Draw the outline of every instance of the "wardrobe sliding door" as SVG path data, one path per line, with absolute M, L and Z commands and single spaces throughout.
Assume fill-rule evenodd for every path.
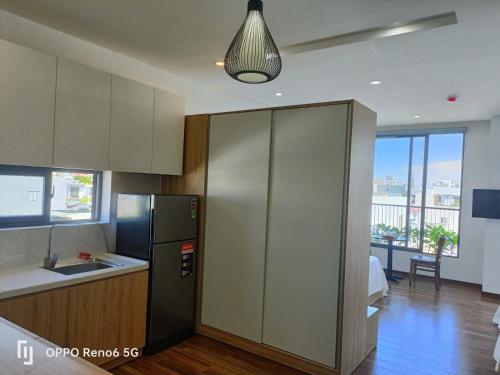
M 202 323 L 239 336 L 258 342 L 262 341 L 262 320 L 265 262 L 265 249 L 271 121 L 271 111 L 259 111 L 255 112 L 210 116 L 210 130 L 207 184 L 206 230 L 203 281 Z
M 271 170 L 268 238 L 263 328 L 263 343 L 323 364 L 334 367 L 337 335 L 337 315 L 341 242 L 344 172 L 349 104 L 318 107 L 278 110 L 273 113 L 273 146 L 271 156 Z

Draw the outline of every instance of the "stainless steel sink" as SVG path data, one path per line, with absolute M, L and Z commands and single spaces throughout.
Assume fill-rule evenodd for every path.
M 88 263 L 83 263 L 77 264 L 58 267 L 49 270 L 66 275 L 71 275 L 81 273 L 94 271 L 104 269 L 115 267 L 115 265 L 109 263 L 99 262 L 90 262 Z

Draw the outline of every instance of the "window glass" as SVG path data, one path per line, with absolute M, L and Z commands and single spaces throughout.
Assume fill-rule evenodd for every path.
M 389 232 L 395 234 L 404 235 L 406 230 L 406 224 L 408 193 L 408 167 L 410 148 L 410 138 L 379 138 L 376 143 L 372 207 L 372 230 L 374 234 L 373 239 L 374 242 L 383 242 L 382 235 Z
M 61 221 L 84 220 L 91 220 L 93 211 L 94 173 L 75 173 L 63 171 L 54 171 L 52 174 L 52 185 L 51 202 L 50 219 L 54 222 Z
M 0 217 L 8 218 L 9 217 L 38 216 L 43 215 L 44 204 L 43 200 L 44 192 L 45 177 L 39 176 L 5 175 L 0 175 Z
M 409 222 L 409 228 L 407 246 L 411 248 L 420 248 L 421 238 L 421 232 L 422 202 L 424 178 L 425 146 L 425 137 L 412 137 L 412 147 L 411 151 L 412 157 L 411 163 L 410 186 L 410 193 Z
M 440 235 L 445 235 L 449 240 L 449 245 L 444 249 L 443 254 L 450 255 L 457 255 L 458 247 L 459 221 L 460 212 L 462 170 L 463 144 L 463 134 L 440 134 L 429 136 L 429 142 L 425 218 L 425 241 L 424 252 L 435 253 L 434 243 Z
M 390 233 L 399 237 L 401 241 L 395 241 L 395 245 L 410 250 L 434 254 L 439 238 L 443 235 L 447 240 L 447 244 L 443 251 L 443 255 L 458 256 L 462 168 L 464 134 L 460 133 L 446 134 L 412 135 L 400 137 L 381 137 L 376 140 L 372 208 L 372 240 L 373 244 L 384 243 L 381 235 Z

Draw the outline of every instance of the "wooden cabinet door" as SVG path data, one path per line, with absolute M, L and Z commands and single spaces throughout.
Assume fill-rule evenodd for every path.
M 54 113 L 55 99 L 56 71 L 56 58 L 37 51 L 0 40 L 0 164 L 6 164 L 40 166 L 51 166 L 53 158 Z
M 256 342 L 261 342 L 265 260 L 267 204 L 271 127 L 271 111 L 254 112 L 211 116 L 210 123 L 210 132 L 207 189 L 206 227 L 203 278 L 202 323 Z
M 121 353 L 124 348 L 142 348 L 145 344 L 147 297 L 148 274 L 146 270 L 139 272 L 83 284 L 69 288 L 68 305 L 68 319 L 67 346 L 71 348 L 75 347 L 80 349 L 87 348 L 98 350 L 113 350 L 117 348 Z M 102 357 L 94 358 L 84 358 L 96 364 L 102 364 L 114 359 L 113 357 L 107 358 Z
M 153 141 L 152 168 L 152 173 L 171 175 L 182 175 L 183 169 L 184 124 L 184 98 L 155 88 L 154 122 Z
M 145 173 L 151 173 L 153 134 L 154 88 L 140 83 L 116 76 L 112 76 L 111 116 L 110 135 L 109 168 L 114 171 Z
M 111 74 L 64 59 L 59 57 L 57 68 L 57 79 L 54 148 L 54 165 L 58 167 L 91 169 L 96 170 L 108 170 L 111 82 Z
M 10 299 L 0 302 L 0 316 L 26 329 L 43 338 L 60 346 L 65 346 L 66 342 L 67 312 L 68 290 L 66 288 L 45 292 Z

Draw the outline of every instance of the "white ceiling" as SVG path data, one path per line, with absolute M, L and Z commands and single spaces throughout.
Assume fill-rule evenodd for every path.
M 212 62 L 222 58 L 246 12 L 246 1 L 223 0 L 0 0 L 0 8 L 50 27 L 122 53 L 193 80 L 238 92 L 265 105 L 283 105 L 355 98 L 379 113 L 379 125 L 476 120 L 487 119 L 500 112 L 500 42 L 500 0 L 264 0 L 264 14 L 278 47 L 343 33 L 405 21 L 451 11 L 457 11 L 458 24 L 441 28 L 284 57 L 282 74 L 273 82 L 261 85 L 246 85 L 233 80 Z M 446 96 L 456 93 L 460 99 L 453 105 L 446 102 Z M 382 80 L 383 84 L 375 87 L 368 83 L 373 80 Z M 285 93 L 280 98 L 273 94 L 278 91 Z

